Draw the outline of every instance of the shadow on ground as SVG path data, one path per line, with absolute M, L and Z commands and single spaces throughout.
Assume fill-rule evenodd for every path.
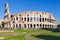
M 41 30 L 48 30 L 54 32 L 60 32 L 60 28 L 52 29 L 45 28 Z
M 31 35 L 33 36 L 40 39 L 49 40 L 60 40 L 60 37 L 49 35 Z

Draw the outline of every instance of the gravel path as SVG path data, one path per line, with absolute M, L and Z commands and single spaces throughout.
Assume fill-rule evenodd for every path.
M 25 35 L 25 40 L 31 40 L 30 35 L 28 34 Z

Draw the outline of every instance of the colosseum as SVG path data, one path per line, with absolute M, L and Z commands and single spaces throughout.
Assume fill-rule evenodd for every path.
M 21 12 L 14 14 L 10 14 L 9 10 L 8 3 L 5 4 L 5 9 L 4 14 L 5 12 L 4 20 L 4 24 L 5 22 L 4 27 L 4 28 L 15 29 L 36 29 L 49 28 L 57 28 L 56 18 L 50 13 L 46 12 L 33 11 L 29 11 Z

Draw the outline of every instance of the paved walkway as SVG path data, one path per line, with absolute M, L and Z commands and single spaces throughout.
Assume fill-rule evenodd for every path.
M 14 32 L 14 30 L 0 30 L 0 32 Z
M 3 40 L 4 38 L 5 37 L 0 37 L 0 40 Z

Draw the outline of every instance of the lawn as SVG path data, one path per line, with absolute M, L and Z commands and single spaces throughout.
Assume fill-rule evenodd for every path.
M 14 30 L 14 32 L 4 32 L 0 33 L 0 37 L 3 37 L 3 40 L 60 40 L 60 32 L 53 32 L 49 30 Z

